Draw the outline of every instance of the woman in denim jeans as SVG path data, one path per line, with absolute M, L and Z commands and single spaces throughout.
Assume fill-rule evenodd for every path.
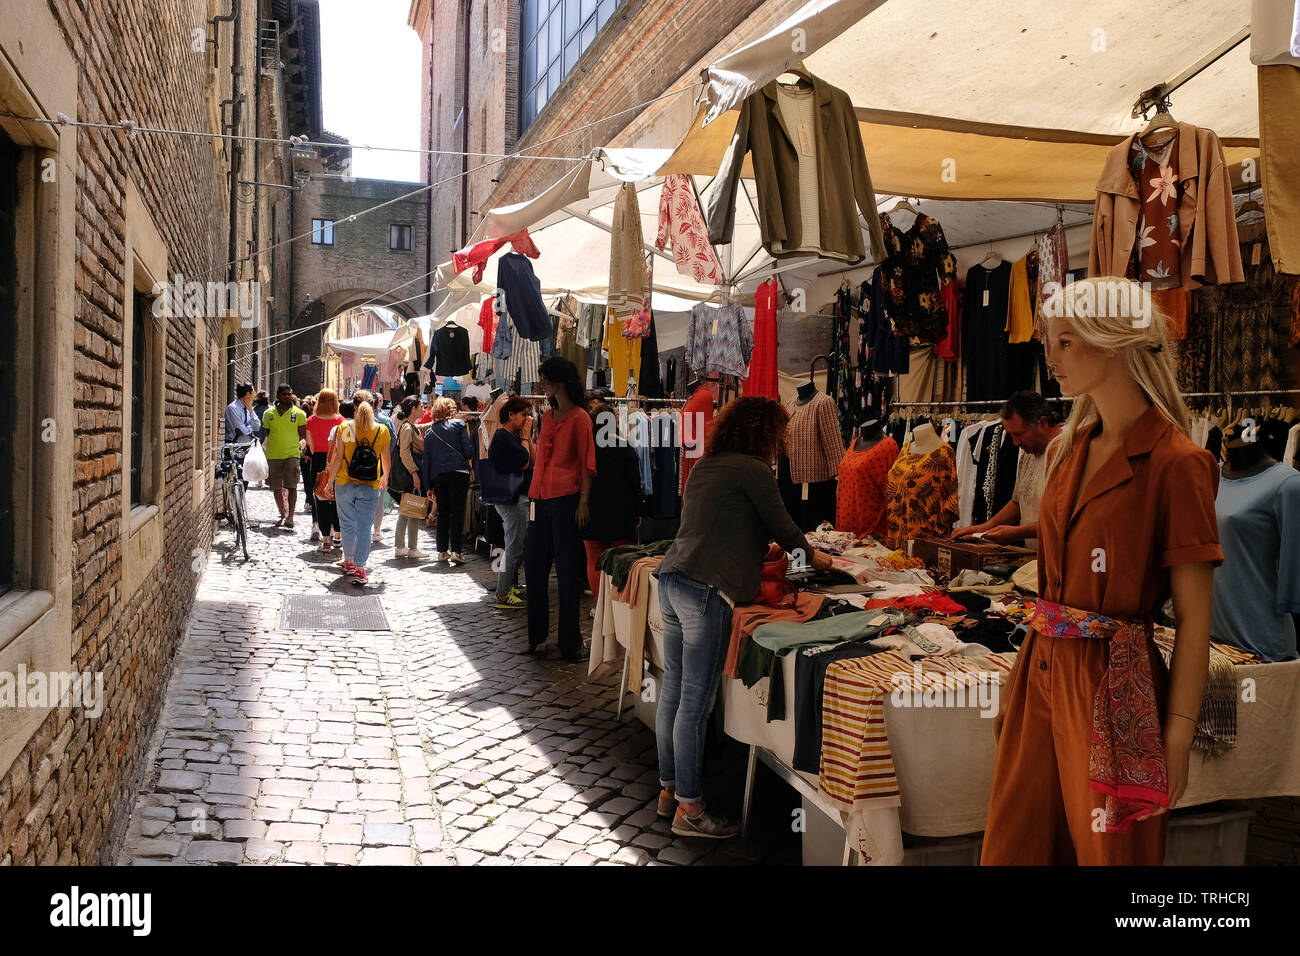
M 662 789 L 658 803 L 658 816 L 673 819 L 672 830 L 677 835 L 719 839 L 734 836 L 738 828 L 705 811 L 702 790 L 702 762 L 707 722 L 715 701 L 727 651 L 734 605 L 753 602 L 759 595 L 763 560 L 771 540 L 820 571 L 831 568 L 830 556 L 813 550 L 785 509 L 770 463 L 782 449 L 789 415 L 774 399 L 748 396 L 734 401 L 714 420 L 703 457 L 694 466 L 688 479 L 679 531 L 657 572 L 664 640 L 664 674 L 656 722 L 656 732 Z
M 500 561 L 496 592 L 496 608 L 513 610 L 525 608 L 526 602 L 518 587 L 518 572 L 523 559 L 529 514 L 529 500 L 527 489 L 530 482 L 534 451 L 530 435 L 530 404 L 524 399 L 513 395 L 499 409 L 500 426 L 493 436 L 488 455 L 492 465 L 499 473 L 522 476 L 521 489 L 515 502 L 492 504 L 502 520 L 504 536 L 504 552 L 496 558 Z

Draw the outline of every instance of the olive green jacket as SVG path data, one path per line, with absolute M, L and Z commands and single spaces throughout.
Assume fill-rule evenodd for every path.
M 772 252 L 773 240 L 792 250 L 802 245 L 799 185 L 799 157 L 795 132 L 787 128 L 777 101 L 777 83 L 775 79 L 745 99 L 731 144 L 724 157 L 719 173 L 704 200 L 709 239 L 714 245 L 732 242 L 737 186 L 746 153 L 752 153 L 762 244 L 776 258 L 804 255 L 808 252 Z M 856 263 L 866 257 L 858 208 L 866 220 L 873 262 L 885 259 L 885 246 L 856 114 L 848 94 L 812 76 L 818 122 L 814 131 L 819 191 L 820 255 Z

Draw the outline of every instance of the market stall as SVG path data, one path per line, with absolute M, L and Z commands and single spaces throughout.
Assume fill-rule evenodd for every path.
M 624 411 L 640 397 L 678 397 L 687 381 L 717 375 L 722 406 L 738 394 L 777 397 L 791 416 L 786 448 L 774 463 L 785 507 L 801 529 L 852 537 L 836 564 L 859 591 L 821 594 L 814 609 L 785 623 L 816 632 L 829 605 L 858 620 L 889 616 L 885 632 L 809 643 L 872 653 L 830 662 L 812 680 L 803 652 L 776 655 L 767 675 L 751 681 L 737 659 L 762 655 L 768 622 L 754 606 L 734 610 L 754 627 L 734 631 L 723 695 L 725 730 L 774 769 L 846 831 L 846 845 L 870 863 L 901 861 L 904 833 L 932 838 L 980 832 L 987 809 L 994 743 L 978 708 L 896 706 L 888 689 L 979 676 L 986 688 L 1000 688 L 1020 645 L 990 647 L 960 634 L 1020 631 L 1036 604 L 1034 580 L 968 567 L 992 602 L 957 602 L 949 537 L 966 526 L 995 526 L 1041 465 L 998 414 L 1010 395 L 1033 391 L 1060 413 L 1070 409 L 1046 361 L 1044 306 L 1054 291 L 1090 274 L 1141 278 L 1165 317 L 1193 443 L 1219 457 L 1227 433 L 1257 427 L 1273 460 L 1290 469 L 1296 461 L 1300 295 L 1290 205 L 1297 193 L 1278 134 L 1300 101 L 1272 72 L 1240 6 L 1162 1 L 1142 10 L 1111 0 L 1090 7 L 1091 29 L 1069 8 L 996 3 L 973 25 L 968 4 L 938 0 L 921 16 L 904 4 L 815 0 L 761 39 L 709 66 L 698 102 L 673 101 L 681 136 L 674 149 L 598 148 L 536 198 L 487 212 L 469 245 L 439 269 L 440 316 L 478 307 L 481 328 L 496 335 L 491 375 L 504 388 L 552 347 L 613 388 Z M 1265 728 L 1294 721 L 1296 668 L 1287 659 L 1283 609 L 1300 612 L 1300 567 L 1278 563 L 1276 633 L 1261 647 L 1239 624 L 1215 622 L 1220 709 L 1227 674 L 1268 690 L 1275 709 L 1236 707 L 1234 741 L 1206 721 L 1216 755 L 1195 766 L 1183 806 L 1300 792 L 1297 754 L 1275 746 Z M 664 658 L 654 557 L 640 554 L 634 567 L 603 575 L 595 598 L 591 674 L 620 669 L 618 713 L 628 692 L 643 720 Z M 681 418 L 665 451 L 624 422 L 645 468 L 641 494 L 675 516 L 687 470 Z M 798 697 L 812 685 L 818 700 L 866 688 L 873 729 L 835 724 L 832 758 L 772 707 L 834 723 L 833 707 Z M 879 793 L 838 764 L 884 760 Z M 1262 540 L 1224 543 L 1231 574 Z M 1262 507 L 1244 492 L 1218 503 L 1220 517 Z M 1144 176 L 1158 169 L 1160 204 L 1143 207 Z M 1242 459 L 1224 470 L 1225 487 L 1262 466 Z M 1173 16 L 1183 25 L 1176 39 L 1147 25 Z M 1264 536 L 1287 539 L 1290 519 L 1276 518 Z M 916 639 L 927 627 L 939 652 Z M 528 326 L 547 309 L 556 321 Z

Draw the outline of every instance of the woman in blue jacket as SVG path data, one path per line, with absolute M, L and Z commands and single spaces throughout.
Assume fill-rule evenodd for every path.
M 457 410 L 456 403 L 449 398 L 438 398 L 431 404 L 432 423 L 425 434 L 421 471 L 422 484 L 436 501 L 437 511 L 436 541 L 439 561 L 447 561 L 453 566 L 463 564 L 464 560 L 461 554 L 468 489 L 470 480 L 469 469 L 474 450 L 464 421 L 453 417 Z

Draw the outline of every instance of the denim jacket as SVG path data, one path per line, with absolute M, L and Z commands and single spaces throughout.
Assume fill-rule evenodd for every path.
M 474 456 L 474 449 L 464 421 L 452 418 L 431 425 L 425 434 L 423 455 L 421 465 L 421 481 L 424 488 L 431 488 L 433 479 L 442 474 L 453 472 L 468 472 L 470 459 Z

